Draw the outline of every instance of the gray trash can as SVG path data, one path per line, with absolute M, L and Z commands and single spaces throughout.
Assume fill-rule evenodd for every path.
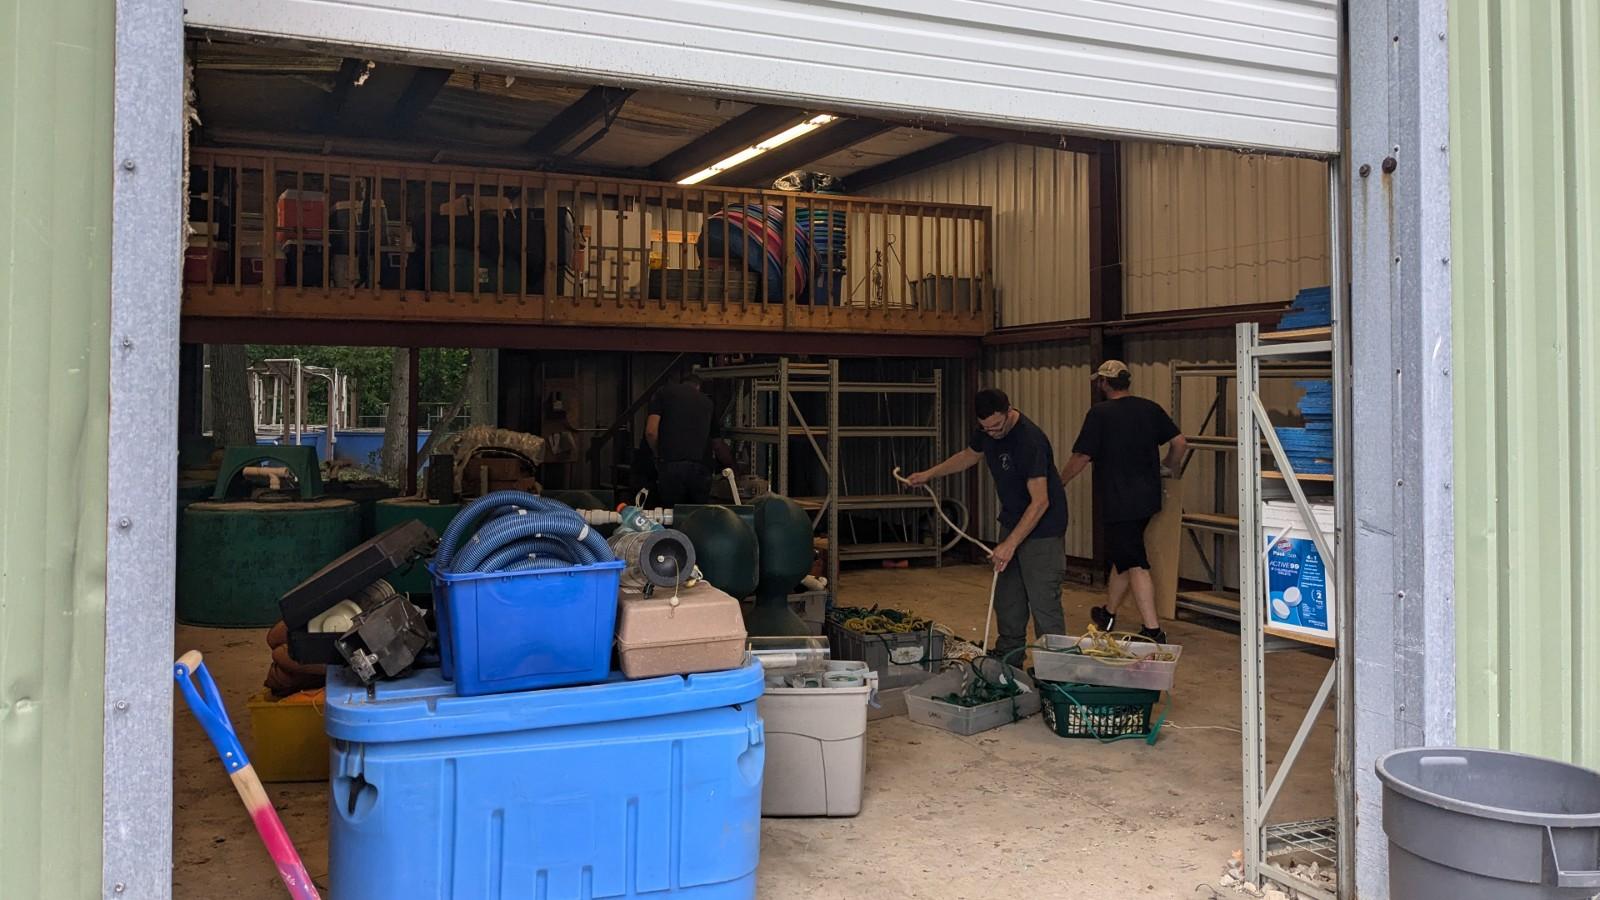
M 1451 748 L 1399 750 L 1378 760 L 1377 773 L 1383 784 L 1383 821 L 1390 847 L 1390 900 L 1587 900 L 1600 895 L 1600 772 L 1536 757 L 1494 751 Z

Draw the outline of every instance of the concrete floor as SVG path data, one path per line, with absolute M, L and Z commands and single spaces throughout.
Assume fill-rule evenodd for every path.
M 1230 853 L 1241 844 L 1238 638 L 1226 632 L 1182 621 L 1167 626 L 1172 640 L 1185 646 L 1166 727 L 1155 747 L 1134 740 L 1109 745 L 1059 739 L 1037 717 L 969 738 L 891 718 L 869 725 L 867 786 L 863 814 L 850 820 L 765 820 L 759 893 L 763 900 L 1030 897 L 1194 897 L 1200 884 L 1214 884 Z M 178 700 L 176 730 L 174 885 L 178 900 L 281 895 L 281 886 L 206 739 Z M 990 577 L 983 567 L 846 572 L 841 600 L 852 605 L 884 604 L 914 610 L 977 640 L 982 629 Z M 252 742 L 244 701 L 258 689 L 268 663 L 263 631 L 178 628 L 177 649 L 202 649 L 248 750 Z M 1328 664 L 1308 654 L 1284 653 L 1269 656 L 1268 679 L 1275 713 L 1268 721 L 1273 761 L 1285 749 Z M 279 784 L 267 788 L 316 881 L 327 883 L 327 795 L 321 784 Z M 1282 798 L 1274 819 L 1331 816 L 1332 714 L 1325 714 Z M 1081 626 L 1100 594 L 1069 588 L 1063 597 L 1069 626 Z

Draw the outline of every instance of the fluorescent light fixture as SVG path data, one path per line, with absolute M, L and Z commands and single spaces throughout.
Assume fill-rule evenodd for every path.
M 700 183 L 803 136 L 836 120 L 835 116 L 824 114 L 813 117 L 755 145 L 746 148 L 678 182 L 681 185 L 692 185 Z

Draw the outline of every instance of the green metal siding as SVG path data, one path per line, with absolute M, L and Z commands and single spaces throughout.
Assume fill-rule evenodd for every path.
M 1501 747 L 1600 766 L 1600 431 L 1600 49 L 1600 5 L 1588 0 L 1462 0 L 1450 6 L 1455 378 L 1456 609 L 1458 641 L 1458 736 L 1460 743 Z
M 0 893 L 7 897 L 89 898 L 101 895 L 102 762 L 108 400 L 114 4 L 100 0 L 0 0 L 0 810 Z

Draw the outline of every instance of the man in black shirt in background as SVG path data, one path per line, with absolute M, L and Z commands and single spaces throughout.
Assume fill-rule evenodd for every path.
M 1167 639 L 1156 613 L 1153 582 L 1143 536 L 1147 525 L 1162 506 L 1162 460 L 1158 448 L 1167 444 L 1165 467 L 1176 472 L 1185 454 L 1186 442 L 1177 426 L 1157 403 L 1130 394 L 1131 372 L 1123 362 L 1111 359 L 1102 364 L 1093 377 L 1095 390 L 1103 399 L 1090 409 L 1060 479 L 1067 484 L 1093 462 L 1095 487 L 1103 506 L 1102 518 L 1110 570 L 1107 606 L 1092 608 L 1091 617 L 1097 627 L 1107 631 L 1114 629 L 1116 612 L 1126 594 L 1132 590 L 1142 621 L 1141 634 L 1163 644 Z
M 1004 531 L 1001 543 L 994 548 L 992 562 L 999 575 L 993 600 L 999 633 L 991 654 L 1002 658 L 1026 645 L 1026 631 L 1031 611 L 1036 635 L 1065 634 L 1065 622 L 1060 599 L 1065 560 L 1064 536 L 1068 525 L 1066 499 L 1048 436 L 1011 405 L 1005 393 L 989 388 L 976 394 L 973 409 L 979 425 L 967 447 L 930 469 L 911 475 L 908 480 L 914 487 L 970 468 L 980 460 L 986 460 L 1001 504 L 999 519 Z
M 665 386 L 658 390 L 650 402 L 646 424 L 646 439 L 655 457 L 657 472 L 657 488 L 653 504 L 670 509 L 681 503 L 700 504 L 709 503 L 712 475 L 708 460 L 710 455 L 713 406 L 712 400 L 702 392 L 699 378 L 691 374 L 680 383 Z

